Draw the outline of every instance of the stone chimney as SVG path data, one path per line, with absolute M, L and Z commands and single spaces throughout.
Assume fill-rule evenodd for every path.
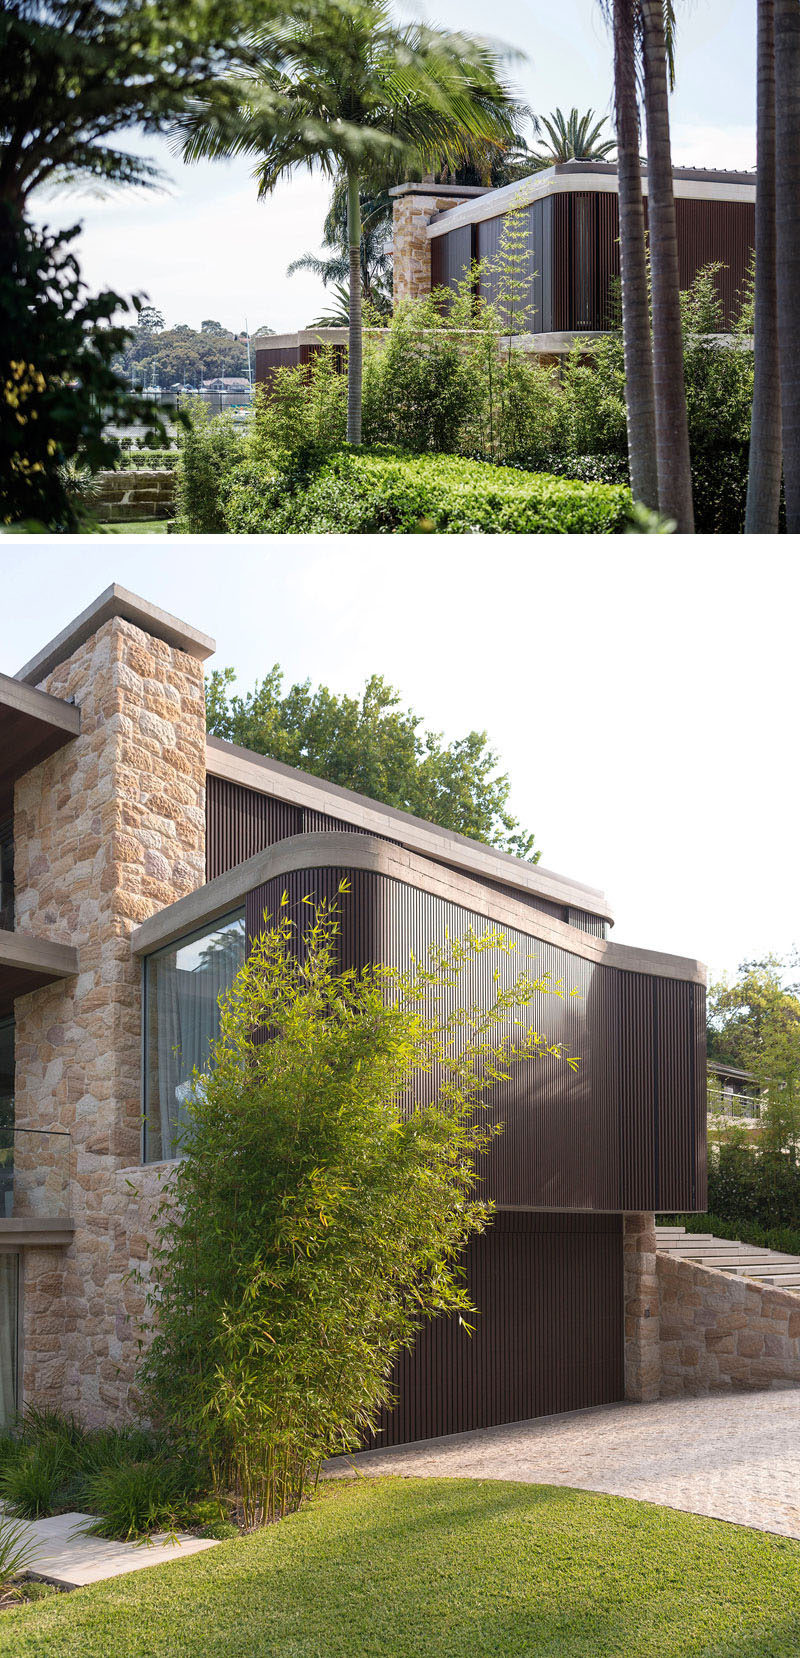
M 396 186 L 389 192 L 393 199 L 393 296 L 395 305 L 404 299 L 426 297 L 431 291 L 431 242 L 427 235 L 427 227 L 434 215 L 487 193 L 487 188 L 452 185 L 439 185 L 424 181 Z

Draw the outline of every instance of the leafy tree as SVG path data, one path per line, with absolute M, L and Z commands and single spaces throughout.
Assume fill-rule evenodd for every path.
M 165 327 L 165 320 L 163 315 L 156 307 L 149 305 L 143 305 L 139 313 L 137 321 L 137 329 L 144 335 L 150 336 L 155 333 L 161 333 Z
M 228 331 L 223 328 L 219 321 L 212 319 L 201 320 L 201 332 L 208 335 L 219 337 L 226 336 L 230 337 Z
M 419 24 L 400 26 L 393 20 L 387 0 L 329 0 L 321 8 L 315 0 L 298 0 L 290 15 L 264 26 L 253 39 L 257 61 L 250 75 L 221 82 L 180 119 L 186 160 L 246 154 L 255 156 L 259 197 L 269 196 L 280 180 L 300 167 L 318 168 L 334 180 L 346 180 L 349 269 L 348 442 L 360 444 L 362 379 L 361 188 L 377 167 L 456 164 L 515 138 L 515 103 L 500 78 L 500 60 L 488 47 L 465 36 L 436 31 Z
M 732 985 L 725 980 L 709 987 L 709 1057 L 751 1071 L 769 1098 L 763 1121 L 763 1142 L 777 1151 L 800 1146 L 800 984 L 785 985 L 783 981 L 786 963 L 772 954 L 761 961 L 741 963 L 737 980 Z
M 451 1313 L 466 1322 L 473 1312 L 458 1256 L 469 1238 L 487 1226 L 491 1208 L 476 1192 L 475 1171 L 492 1135 L 483 1115 L 493 1087 L 519 1063 L 547 1056 L 576 1068 L 579 1062 L 536 1031 L 527 1010 L 557 985 L 523 971 L 512 981 L 508 944 L 496 931 L 447 942 L 404 972 L 381 965 L 342 970 L 338 962 L 338 903 L 312 905 L 295 921 L 284 898 L 277 920 L 269 919 L 221 1007 L 221 1033 L 202 1081 L 197 1077 L 179 1160 L 162 1211 L 150 1301 L 157 1329 L 141 1375 L 154 1412 L 177 1441 L 206 1456 L 218 1495 L 233 1502 L 238 1521 L 249 1529 L 297 1509 L 326 1456 L 357 1447 L 391 1396 L 391 1363 L 429 1318 Z M 492 1005 L 472 1005 L 470 968 L 487 951 L 499 958 Z M 434 1075 L 435 1099 L 409 1110 L 410 1089 L 420 1072 Z
M 294 684 L 283 694 L 283 674 L 278 665 L 244 697 L 228 692 L 236 677 L 233 668 L 212 671 L 206 685 L 207 726 L 210 733 L 441 825 L 535 862 L 534 840 L 508 811 L 509 777 L 495 774 L 499 759 L 484 733 L 475 731 L 445 746 L 439 734 L 423 731 L 421 716 L 401 706 L 400 694 L 379 675 L 370 676 L 360 699 L 334 693 L 322 685 L 313 691 L 309 681 Z
M 191 7 L 169 0 L 2 0 L 0 7 L 0 201 L 21 212 L 31 192 L 43 186 L 92 180 L 96 187 L 118 183 L 152 187 L 162 176 L 149 160 L 119 147 L 119 134 L 133 127 L 152 134 L 169 124 L 187 96 L 198 90 L 226 59 L 227 38 L 233 31 L 237 6 L 227 0 L 193 0 Z
M 154 410 L 131 397 L 114 368 L 128 335 L 116 316 L 132 307 L 111 290 L 89 297 L 71 247 L 77 228 L 55 234 L 30 228 L 17 215 L 6 213 L 8 262 L 0 270 L 0 524 L 30 524 L 66 533 L 80 527 L 80 508 L 69 486 L 68 464 L 94 469 L 111 464 L 119 449 L 116 443 L 103 435 L 108 421 L 123 425 L 145 418 L 153 432 L 163 439 L 165 432 Z
M 137 330 L 122 355 L 121 364 L 126 375 L 140 383 L 157 383 L 163 387 L 178 384 L 199 385 L 200 381 L 215 376 L 246 376 L 248 365 L 246 338 L 240 338 L 217 323 L 210 330 L 204 322 L 200 332 L 183 323 L 156 333 L 149 329 Z
M 544 169 L 556 164 L 572 161 L 604 161 L 609 159 L 615 147 L 614 139 L 602 137 L 607 122 L 605 117 L 595 122 L 595 112 L 592 108 L 580 116 L 577 108 L 573 107 L 567 117 L 559 107 L 549 116 L 535 117 L 534 130 L 540 136 L 544 133 L 549 141 L 549 148 L 531 153 L 530 158 L 533 172 Z

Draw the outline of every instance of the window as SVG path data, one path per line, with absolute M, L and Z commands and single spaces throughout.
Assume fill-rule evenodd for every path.
M 18 1406 L 18 1342 L 19 1320 L 19 1268 L 20 1258 L 18 1254 L 2 1252 L 0 1256 L 0 1429 L 4 1430 L 10 1428 L 15 1418 Z
M 14 1098 L 15 1076 L 14 1043 L 14 1019 L 2 1019 L 0 1023 L 0 1218 L 7 1218 L 13 1213 L 14 1153 Z
M 13 816 L 0 821 L 0 929 L 12 930 L 14 926 L 14 857 Z
M 153 1162 L 178 1156 L 181 1129 L 186 1119 L 186 1108 L 194 1069 L 203 1070 L 208 1064 L 209 1046 L 219 1034 L 218 998 L 231 984 L 245 957 L 245 922 L 243 910 L 219 919 L 213 926 L 186 937 L 149 956 L 145 964 L 145 1162 Z

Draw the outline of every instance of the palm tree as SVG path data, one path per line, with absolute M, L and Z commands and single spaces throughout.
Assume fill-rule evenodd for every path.
M 654 384 L 660 513 L 674 520 L 679 533 L 694 533 L 690 453 L 684 376 L 678 255 L 669 121 L 668 90 L 670 57 L 665 28 L 665 11 L 669 11 L 669 0 L 639 0 L 641 9 L 648 166 L 648 221 L 651 273 Z
M 641 169 L 637 71 L 637 0 L 613 0 L 611 17 L 614 49 L 614 99 L 617 146 L 625 388 L 630 479 L 634 500 L 654 509 L 658 503 L 658 475 L 656 445 L 656 423 L 649 293 Z
M 590 109 L 582 117 L 574 106 L 567 118 L 559 107 L 548 117 L 534 117 L 534 130 L 539 135 L 543 127 L 550 141 L 550 149 L 531 153 L 529 158 L 534 171 L 570 161 L 606 161 L 615 147 L 613 138 L 600 140 L 603 129 L 607 123 L 605 117 L 595 123 L 595 111 Z
M 775 198 L 777 225 L 776 248 L 777 303 L 782 425 L 787 532 L 794 535 L 800 531 L 800 160 L 797 135 L 800 130 L 800 12 L 796 0 L 774 0 L 775 119 Z
M 459 165 L 475 151 L 508 143 L 515 136 L 515 103 L 499 75 L 500 59 L 490 48 L 468 37 L 436 31 L 419 24 L 396 25 L 386 0 L 297 0 L 290 16 L 278 17 L 253 37 L 255 63 L 246 75 L 219 83 L 213 93 L 178 123 L 184 135 L 184 155 L 187 160 L 248 154 L 257 157 L 255 174 L 262 199 L 298 167 L 317 168 L 346 184 L 349 266 L 348 443 L 360 444 L 362 385 L 361 254 L 361 181 L 382 167 Z
M 775 30 L 775 0 L 758 0 L 757 41 L 757 170 L 755 248 L 756 262 L 754 340 L 754 383 L 745 532 L 778 534 L 782 457 L 782 436 L 777 276 L 776 154 Z
M 391 311 L 392 260 L 391 256 L 392 200 L 387 190 L 367 191 L 360 191 L 361 234 L 361 283 L 363 300 L 386 314 Z M 349 258 L 346 181 L 342 180 L 335 185 L 323 230 L 323 245 L 334 251 L 323 257 L 308 253 L 291 262 L 287 268 L 287 276 L 306 269 L 320 279 L 325 287 L 333 283 L 338 290 L 341 284 L 346 283 L 349 275 Z M 349 317 L 349 296 L 345 308 Z M 341 298 L 338 309 L 342 311 Z

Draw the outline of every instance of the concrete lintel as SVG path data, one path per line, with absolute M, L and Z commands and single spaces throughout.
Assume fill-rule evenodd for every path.
M 55 1218 L 30 1215 L 0 1219 L 0 1253 L 6 1253 L 25 1248 L 46 1248 L 67 1247 L 72 1243 L 75 1227 L 72 1217 Z
M 51 979 L 68 978 L 79 972 L 79 958 L 77 947 L 57 941 L 41 938 L 21 930 L 0 930 L 0 968 L 17 970 L 22 973 L 45 974 Z
M 480 916 L 490 925 L 515 927 L 535 940 L 552 943 L 580 958 L 622 969 L 705 984 L 705 967 L 695 960 L 618 945 L 583 932 L 480 881 L 416 854 L 391 841 L 345 831 L 318 831 L 286 838 L 250 858 L 145 921 L 131 933 L 131 954 L 141 957 L 213 922 L 244 903 L 248 893 L 273 878 L 322 866 L 370 871 L 424 891 Z
M 423 181 L 412 181 L 390 188 L 389 195 L 394 198 L 410 195 L 420 195 L 428 197 L 444 197 L 471 198 L 492 193 L 492 186 L 469 187 L 452 184 L 439 184 Z
M 113 583 L 16 673 L 15 680 L 36 686 L 57 666 L 66 659 L 112 617 L 120 617 L 153 636 L 203 662 L 214 653 L 216 646 L 212 638 L 117 583 Z

